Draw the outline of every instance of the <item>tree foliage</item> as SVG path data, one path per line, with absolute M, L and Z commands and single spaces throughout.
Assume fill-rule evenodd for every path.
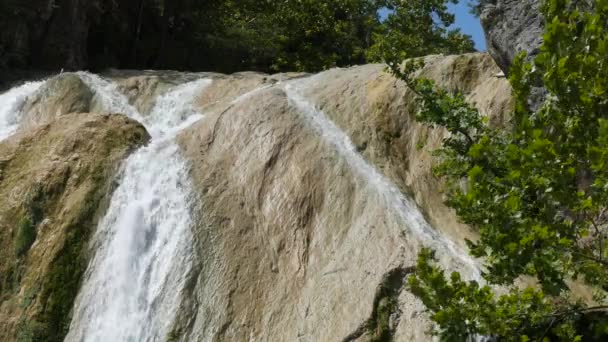
M 452 94 L 437 88 L 432 81 L 411 77 L 421 62 L 410 62 L 403 70 L 396 61 L 389 63 L 393 72 L 418 93 L 421 110 L 416 117 L 421 121 L 446 128 L 451 134 L 438 154 L 442 161 L 434 172 L 448 181 L 448 204 L 455 209 L 460 219 L 479 231 L 479 241 L 467 241 L 472 255 L 485 261 L 484 279 L 491 284 L 512 287 L 508 294 L 496 297 L 490 287 L 462 281 L 456 272 L 448 278 L 433 262 L 432 253 L 427 251 L 420 255 L 417 274 L 410 280 L 410 287 L 426 304 L 439 327 L 436 333 L 447 340 L 459 340 L 478 334 L 498 337 L 502 340 L 599 340 L 608 337 L 608 318 L 605 304 L 608 287 L 608 92 L 608 0 L 595 0 L 593 9 L 567 0 L 546 0 L 543 7 L 547 27 L 540 53 L 531 64 L 524 62 L 526 56 L 520 55 L 514 63 L 510 77 L 517 104 L 510 118 L 509 129 L 492 128 L 461 94 Z M 575 301 L 568 283 L 581 282 L 594 291 L 594 304 Z M 540 109 L 533 113 L 528 106 L 531 85 L 543 85 L 548 93 Z M 522 276 L 536 279 L 538 288 L 521 290 L 511 285 Z
M 349 0 L 329 1 L 306 0 L 302 1 L 220 1 L 214 13 L 215 20 L 214 29 L 206 32 L 201 36 L 200 44 L 211 46 L 210 52 L 216 51 L 226 57 L 225 51 L 229 51 L 228 56 L 233 58 L 232 64 L 245 64 L 246 68 L 276 70 L 317 70 L 337 65 L 350 65 L 364 62 L 363 53 L 367 47 L 366 37 L 371 29 L 378 21 L 376 1 L 363 0 Z M 199 13 L 210 19 L 208 13 Z M 209 20 L 196 20 L 202 24 Z
M 387 0 L 381 2 L 385 8 L 391 11 L 386 20 L 374 28 L 373 37 L 373 43 L 366 54 L 369 60 L 376 61 L 401 61 L 408 57 L 416 57 L 439 53 L 454 54 L 474 51 L 474 44 L 470 37 L 461 33 L 459 29 L 449 29 L 455 23 L 455 16 L 448 11 L 448 3 L 457 4 L 459 0 L 412 0 L 408 1 L 392 0 Z
M 383 59 L 377 52 L 383 46 L 391 45 L 409 51 L 413 57 L 431 53 L 457 53 L 474 49 L 471 38 L 445 27 L 453 23 L 453 16 L 447 12 L 445 4 L 459 0 L 408 1 L 386 0 L 178 0 L 93 0 L 74 5 L 65 0 L 58 0 L 53 7 L 42 7 L 42 2 L 35 0 L 6 0 L 0 4 L 0 50 L 0 66 L 23 67 L 30 61 L 46 66 L 64 62 L 64 55 L 81 57 L 74 60 L 88 60 L 88 67 L 153 68 L 166 68 L 231 72 L 242 70 L 277 71 L 316 71 L 335 66 L 349 66 Z M 64 29 L 73 22 L 79 25 L 68 32 L 87 33 L 74 35 L 73 40 L 84 39 L 88 41 L 66 41 Z M 386 7 L 393 12 L 385 22 L 380 19 L 379 11 Z M 32 28 L 46 26 L 50 29 L 45 33 Z M 21 43 L 29 41 L 39 41 L 36 47 Z M 80 47 L 84 47 L 88 56 L 82 58 Z
M 206 20 L 196 20 L 201 23 L 216 22 L 213 30 L 208 30 L 201 38 L 201 44 L 212 47 L 222 55 L 225 63 L 226 55 L 234 59 L 233 64 L 244 64 L 253 70 L 261 68 L 275 71 L 286 70 L 315 71 L 335 66 L 353 65 L 386 59 L 381 53 L 390 45 L 393 50 L 406 51 L 412 56 L 420 56 L 432 53 L 460 53 L 474 50 L 471 38 L 447 27 L 454 23 L 454 16 L 447 11 L 447 2 L 457 3 L 459 0 L 407 1 L 383 0 L 288 0 L 283 2 L 267 1 L 219 1 L 215 10 L 198 13 Z M 382 8 L 391 12 L 385 21 L 381 21 L 378 13 Z

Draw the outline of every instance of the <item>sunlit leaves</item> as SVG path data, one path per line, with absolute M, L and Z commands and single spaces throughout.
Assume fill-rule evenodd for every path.
M 469 243 L 472 255 L 485 259 L 485 279 L 491 283 L 509 286 L 518 278 L 529 276 L 538 282 L 538 290 L 516 291 L 498 298 L 488 298 L 485 304 L 493 311 L 465 311 L 466 306 L 476 302 L 480 289 L 474 282 L 470 291 L 455 275 L 449 281 L 436 266 L 422 265 L 410 285 L 434 314 L 433 318 L 440 326 L 439 333 L 447 340 L 473 334 L 495 335 L 505 340 L 540 340 L 548 338 L 571 341 L 579 339 L 579 333 L 590 334 L 584 304 L 573 301 L 569 295 L 568 280 L 577 279 L 595 290 L 596 298 L 605 298 L 608 287 L 608 212 L 608 96 L 606 90 L 608 79 L 608 0 L 592 0 L 596 10 L 591 10 L 586 1 L 547 0 L 543 6 L 547 20 L 544 43 L 533 63 L 526 63 L 524 54 L 515 60 L 511 69 L 510 80 L 517 101 L 507 130 L 492 129 L 461 97 L 437 88 L 431 81 L 411 78 L 420 63 L 405 65 L 389 64 L 394 74 L 404 80 L 419 96 L 420 111 L 417 116 L 420 121 L 446 128 L 451 134 L 438 154 L 442 160 L 435 173 L 445 178 L 449 188 L 447 203 L 455 209 L 462 221 L 476 228 L 480 239 Z M 544 86 L 548 92 L 543 104 L 536 112 L 529 109 L 528 100 L 532 86 Z M 594 316 L 595 324 L 602 326 L 607 319 Z M 431 256 L 423 254 L 420 259 L 429 264 Z
M 389 63 L 400 63 L 408 57 L 417 57 L 437 53 L 454 54 L 474 51 L 474 44 L 470 36 L 464 34 L 457 29 L 448 28 L 456 21 L 454 15 L 448 11 L 447 3 L 458 3 L 458 0 L 410 0 L 406 1 L 394 0 L 385 0 L 384 5 L 391 11 L 385 22 L 375 28 L 373 32 L 373 43 L 367 51 L 366 55 L 368 60 Z

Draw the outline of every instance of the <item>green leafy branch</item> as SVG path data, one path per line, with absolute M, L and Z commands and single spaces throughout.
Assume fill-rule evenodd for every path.
M 388 60 L 389 69 L 417 95 L 419 109 L 416 118 L 421 122 L 446 129 L 450 134 L 437 154 L 441 160 L 434 173 L 447 181 L 448 205 L 454 208 L 461 220 L 477 230 L 480 239 L 468 242 L 472 256 L 485 259 L 484 277 L 489 283 L 512 288 L 508 294 L 497 298 L 489 287 L 462 281 L 457 273 L 448 280 L 440 269 L 431 265 L 432 255 L 422 253 L 417 273 L 410 281 L 410 287 L 429 308 L 443 338 L 450 340 L 481 334 L 508 340 L 556 340 L 590 339 L 608 336 L 608 311 L 604 305 L 608 288 L 608 213 L 608 35 L 608 0 L 595 0 L 592 5 L 564 0 L 547 0 L 542 8 L 547 19 L 543 46 L 531 64 L 523 53 L 512 64 L 509 77 L 516 103 L 507 128 L 492 128 L 477 110 L 467 102 L 463 95 L 437 88 L 433 81 L 417 77 L 424 64 L 420 59 L 404 63 L 397 59 Z M 596 306 L 572 300 L 569 282 L 579 282 L 595 292 Z M 540 109 L 531 112 L 529 105 L 532 86 L 545 88 L 548 92 Z M 540 285 L 533 289 L 519 290 L 511 285 L 523 276 L 533 279 Z

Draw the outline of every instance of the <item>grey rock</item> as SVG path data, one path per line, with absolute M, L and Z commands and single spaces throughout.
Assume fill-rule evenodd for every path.
M 537 0 L 489 0 L 483 2 L 480 18 L 486 37 L 488 51 L 502 70 L 507 74 L 514 58 L 522 51 L 527 51 L 529 60 L 539 53 L 539 48 L 542 43 L 543 25 L 543 18 L 540 11 L 541 2 Z
M 526 60 L 530 62 L 537 56 L 540 51 L 544 29 L 544 19 L 541 12 L 542 0 L 481 0 L 482 9 L 480 17 L 485 33 L 488 51 L 502 70 L 508 75 L 513 61 L 518 54 L 525 51 L 527 55 Z M 532 87 L 528 102 L 530 110 L 534 111 L 538 110 L 547 94 L 546 89 L 541 85 Z M 582 9 L 590 9 L 593 5 L 591 0 L 574 0 L 570 5 Z

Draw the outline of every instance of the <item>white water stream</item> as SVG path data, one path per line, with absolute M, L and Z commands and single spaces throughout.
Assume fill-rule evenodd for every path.
M 372 190 L 377 192 L 384 200 L 388 207 L 393 209 L 403 223 L 405 229 L 409 229 L 409 235 L 420 240 L 424 246 L 429 247 L 436 251 L 441 263 L 451 269 L 459 269 L 469 279 L 482 280 L 478 264 L 461 248 L 441 233 L 430 226 L 413 200 L 403 195 L 401 191 L 358 153 L 349 136 L 337 126 L 320 110 L 302 95 L 302 89 L 305 85 L 304 82 L 314 82 L 314 76 L 308 79 L 292 81 L 285 84 L 284 88 L 290 104 L 306 117 L 317 132 L 343 156 L 349 165 L 365 179 Z
M 45 82 L 43 80 L 38 82 L 29 82 L 17 87 L 11 89 L 4 93 L 0 94 L 0 141 L 5 139 L 15 133 L 20 123 L 22 115 L 22 107 L 27 98 L 38 90 Z
M 166 338 L 180 302 L 180 294 L 191 265 L 192 248 L 191 213 L 192 187 L 189 180 L 187 166 L 174 139 L 179 131 L 202 117 L 192 109 L 191 102 L 195 94 L 210 84 L 211 80 L 199 80 L 179 86 L 156 100 L 156 104 L 149 115 L 143 116 L 130 106 L 124 97 L 118 93 L 112 84 L 94 75 L 82 74 L 82 79 L 94 90 L 102 105 L 108 112 L 123 112 L 142 120 L 152 137 L 150 144 L 131 155 L 126 161 L 119 185 L 113 195 L 108 211 L 100 223 L 94 239 L 95 255 L 88 268 L 83 285 L 76 301 L 73 318 L 66 341 L 104 342 L 109 341 L 160 341 Z

